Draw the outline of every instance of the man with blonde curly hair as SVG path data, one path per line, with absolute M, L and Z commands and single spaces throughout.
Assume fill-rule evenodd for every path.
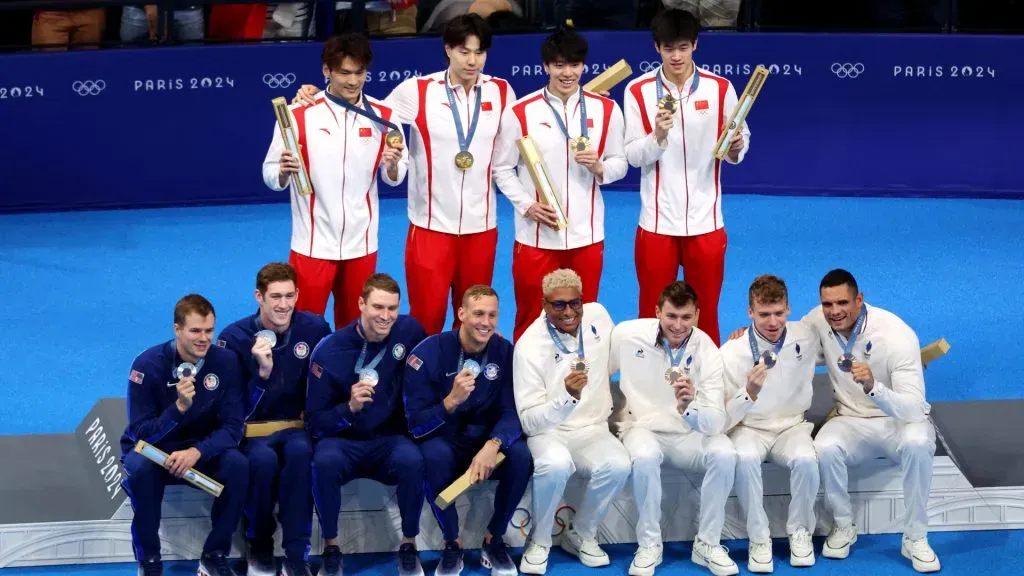
M 623 487 L 630 473 L 630 462 L 625 447 L 609 432 L 608 421 L 612 408 L 608 369 L 609 345 L 614 324 L 606 309 L 598 303 L 582 303 L 583 284 L 578 274 L 570 269 L 558 269 L 546 275 L 542 282 L 544 314 L 528 327 L 516 344 L 514 352 L 514 387 L 517 410 L 534 462 L 531 512 L 534 524 L 520 567 L 522 574 L 545 574 L 555 513 L 568 480 L 576 471 L 590 480 L 573 522 L 563 533 L 561 547 L 589 567 L 606 566 L 610 560 L 596 541 L 597 528 L 614 497 Z

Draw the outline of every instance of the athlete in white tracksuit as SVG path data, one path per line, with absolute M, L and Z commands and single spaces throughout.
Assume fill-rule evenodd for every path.
M 749 313 L 752 323 L 742 338 L 730 340 L 721 349 L 725 376 L 727 432 L 737 451 L 735 491 L 745 515 L 749 541 L 748 571 L 762 573 L 773 572 L 772 542 L 763 500 L 762 463 L 767 459 L 790 470 L 790 501 L 786 532 L 789 537 L 791 566 L 812 566 L 815 560 L 811 537 L 815 528 L 814 506 L 819 486 L 819 470 L 811 435 L 813 424 L 805 420 L 804 414 L 812 405 L 815 364 L 820 352 L 820 340 L 810 328 L 798 322 L 787 322 L 790 311 L 786 284 L 776 276 L 764 275 L 754 280 L 749 290 Z
M 722 432 L 726 422 L 720 350 L 708 335 L 694 326 L 697 319 L 697 299 L 692 287 L 682 282 L 674 282 L 664 289 L 659 299 L 656 318 L 630 320 L 616 326 L 612 339 L 610 372 L 618 371 L 625 406 L 616 419 L 616 426 L 632 461 L 634 496 L 639 514 L 637 526 L 638 549 L 629 571 L 631 575 L 650 575 L 662 561 L 663 549 L 660 523 L 662 500 L 661 467 L 664 461 L 682 470 L 705 472 L 700 491 L 700 513 L 699 530 L 693 547 L 692 560 L 717 575 L 737 574 L 738 569 L 719 542 L 724 522 L 725 505 L 733 485 L 737 454 L 731 442 Z
M 609 559 L 596 540 L 598 526 L 615 496 L 621 491 L 630 473 L 629 457 L 623 446 L 610 431 L 608 421 L 612 408 L 608 367 L 609 345 L 614 324 L 605 308 L 597 303 L 582 304 L 583 284 L 576 273 L 567 269 L 558 269 L 543 278 L 544 313 L 531 324 L 516 343 L 514 353 L 514 385 L 516 405 L 534 462 L 531 511 L 533 523 L 530 539 L 521 561 L 520 572 L 540 575 L 546 572 L 555 513 L 569 477 L 576 472 L 590 479 L 583 499 L 572 523 L 564 532 L 561 543 L 563 549 L 579 558 L 583 564 L 592 567 L 608 565 Z
M 902 471 L 906 513 L 901 552 L 920 573 L 940 570 L 940 562 L 927 540 L 928 521 L 927 504 L 930 490 L 936 438 L 934 428 L 929 419 L 930 405 L 926 400 L 919 341 L 913 329 L 891 312 L 866 304 L 853 276 L 845 270 L 832 270 L 824 277 L 819 287 L 821 304 L 802 319 L 819 336 L 834 392 L 837 414 L 819 430 L 814 442 L 819 461 L 826 502 L 834 517 L 834 524 L 821 553 L 828 558 L 846 558 L 857 537 L 847 485 L 848 468 L 877 457 L 885 457 L 898 462 Z

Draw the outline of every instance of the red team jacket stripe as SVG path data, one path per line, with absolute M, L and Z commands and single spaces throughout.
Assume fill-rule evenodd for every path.
M 716 135 L 720 136 L 722 132 L 725 118 L 724 103 L 728 88 L 728 83 L 726 79 L 699 72 L 700 77 L 716 81 L 718 85 L 719 92 L 718 99 L 719 109 L 717 130 Z M 717 231 L 717 209 L 720 196 L 720 175 L 721 161 L 716 159 L 714 165 L 715 199 L 713 211 L 714 227 Z
M 539 101 L 543 98 L 542 94 L 538 94 L 533 97 L 521 102 L 513 106 L 512 110 L 520 125 L 522 137 L 528 136 L 528 130 L 525 111 L 526 106 L 533 102 Z M 539 237 L 540 223 L 535 223 L 535 246 L 539 245 Z M 535 189 L 535 201 L 539 201 L 539 191 Z
M 306 132 L 305 113 L 308 107 L 307 105 L 294 110 L 293 115 L 295 119 L 298 136 L 298 140 L 303 161 L 310 176 L 310 181 L 311 193 L 309 199 L 310 227 L 310 242 L 309 253 L 312 254 L 313 242 L 315 235 L 315 223 L 314 212 L 316 196 L 312 181 L 312 168 L 309 160 Z
M 603 105 L 603 129 L 598 150 L 598 158 L 602 158 L 606 143 L 610 122 L 610 118 L 614 109 L 614 104 L 612 100 L 595 94 L 585 93 L 601 101 Z M 591 196 L 591 216 L 590 220 L 591 230 L 591 243 L 594 243 L 594 209 L 596 201 L 596 192 L 597 182 L 595 176 L 592 183 Z
M 492 141 L 492 157 L 487 169 L 487 182 L 486 201 L 487 203 L 485 215 L 485 228 L 488 221 L 489 223 L 490 201 L 490 188 L 492 180 L 493 149 L 500 130 L 496 130 L 495 135 Z M 506 106 L 507 101 L 508 85 L 506 81 L 498 79 L 491 79 L 499 89 L 500 99 L 500 106 L 498 118 L 500 127 L 500 120 Z
M 378 151 L 371 174 L 370 181 L 366 194 L 366 199 L 367 207 L 370 216 L 365 235 L 365 254 L 369 254 L 369 249 L 368 242 L 370 226 L 372 224 L 373 214 L 372 203 L 370 193 L 376 178 L 377 170 L 379 169 L 386 140 L 387 129 L 381 126 L 381 138 Z M 390 109 L 375 103 L 371 103 L 371 107 L 375 108 L 382 119 L 386 121 L 390 121 L 391 113 Z
M 655 81 L 656 76 L 651 77 L 638 82 L 631 87 L 630 91 L 636 102 L 639 110 L 642 124 L 646 134 L 650 134 L 653 130 L 652 124 L 645 106 L 642 94 L 642 87 Z M 660 183 L 660 160 L 655 163 L 655 180 L 654 184 L 655 190 L 655 228 L 654 232 L 657 233 L 660 213 L 659 203 Z
M 427 184 L 427 191 L 428 193 L 427 204 L 428 217 L 427 226 L 428 230 L 431 224 L 432 214 L 432 151 L 431 147 L 427 121 L 427 89 L 432 80 L 428 78 L 418 80 L 418 113 L 415 122 L 422 139 L 426 156 Z

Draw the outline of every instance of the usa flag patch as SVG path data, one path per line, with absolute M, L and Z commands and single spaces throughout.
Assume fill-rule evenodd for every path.
M 322 370 L 321 366 L 317 363 L 313 362 L 310 367 L 310 371 L 312 372 L 315 377 L 320 378 L 322 375 Z
M 136 370 L 131 370 L 129 378 L 131 382 L 141 385 L 143 383 L 144 375 L 143 373 Z
M 422 365 L 422 360 L 414 354 L 409 356 L 407 363 L 409 366 L 418 371 Z

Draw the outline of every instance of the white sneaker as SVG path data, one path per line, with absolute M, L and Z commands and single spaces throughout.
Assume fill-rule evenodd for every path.
M 852 524 L 843 528 L 834 524 L 823 546 L 822 555 L 828 558 L 835 559 L 844 559 L 848 557 L 851 547 L 857 540 L 857 534 L 856 527 Z
M 811 535 L 806 529 L 800 529 L 789 536 L 789 544 L 791 553 L 790 558 L 790 565 L 796 567 L 807 567 L 815 565 L 814 549 Z
M 765 542 L 750 541 L 748 552 L 748 571 L 755 573 L 770 573 L 774 571 L 773 563 L 772 544 L 770 540 Z
M 566 531 L 561 541 L 561 545 L 562 549 L 578 558 L 586 567 L 600 567 L 608 565 L 610 561 L 608 556 L 600 547 L 596 540 L 592 538 L 583 538 L 571 525 Z
M 939 559 L 929 544 L 926 537 L 916 540 L 912 540 L 904 535 L 902 539 L 901 553 L 906 558 L 911 559 L 914 571 L 925 573 L 939 571 L 941 567 Z
M 655 572 L 655 568 L 661 564 L 663 560 L 663 545 L 655 546 L 639 546 L 630 566 L 628 574 L 631 576 L 652 576 Z
M 542 575 L 546 573 L 549 553 L 549 548 L 530 541 L 522 557 L 520 565 L 520 572 L 524 574 L 529 574 Z
M 729 576 L 738 574 L 738 568 L 734 561 L 728 556 L 728 549 L 721 545 L 713 546 L 704 542 L 698 538 L 694 540 L 693 549 L 691 559 L 695 564 L 706 567 L 716 576 Z

